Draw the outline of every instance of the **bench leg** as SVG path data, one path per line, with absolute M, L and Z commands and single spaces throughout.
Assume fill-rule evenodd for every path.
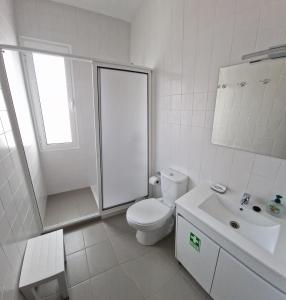
M 66 275 L 64 271 L 63 273 L 59 274 L 58 277 L 59 288 L 62 298 L 65 299 L 69 298 L 67 284 Z
M 21 291 L 24 296 L 26 300 L 40 300 L 40 298 L 37 294 L 34 287 L 24 287 L 26 288 L 21 288 Z

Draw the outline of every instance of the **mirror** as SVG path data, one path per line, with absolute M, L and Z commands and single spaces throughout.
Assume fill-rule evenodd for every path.
M 232 66 L 224 67 L 220 69 L 212 137 L 212 143 L 256 153 L 286 159 L 286 59 L 277 59 L 275 60 L 267 60 L 254 63 L 245 63 Z

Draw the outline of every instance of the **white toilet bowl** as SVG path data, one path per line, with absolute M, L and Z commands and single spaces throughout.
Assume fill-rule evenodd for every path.
M 170 207 L 163 203 L 161 198 L 150 198 L 136 203 L 128 208 L 126 216 L 128 224 L 132 227 L 137 230 L 136 237 L 138 242 L 144 245 L 152 245 L 162 239 L 171 232 L 174 226 L 174 219 L 173 217 L 174 207 Z
M 171 232 L 174 226 L 174 219 L 173 214 L 175 210 L 175 200 L 177 199 L 187 192 L 188 178 L 186 175 L 169 168 L 168 168 L 161 171 L 161 184 L 162 198 L 150 198 L 136 203 L 129 207 L 126 214 L 127 221 L 129 225 L 137 230 L 136 237 L 139 243 L 146 245 L 153 245 Z

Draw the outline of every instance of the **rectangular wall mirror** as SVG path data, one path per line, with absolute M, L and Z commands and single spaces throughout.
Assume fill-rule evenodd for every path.
M 256 153 L 286 159 L 286 58 L 281 59 L 260 61 L 255 63 L 246 63 L 225 67 L 220 69 L 212 137 L 212 143 Z

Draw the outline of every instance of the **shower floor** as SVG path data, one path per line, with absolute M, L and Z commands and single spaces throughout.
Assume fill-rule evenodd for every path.
M 46 213 L 44 221 L 44 229 L 49 230 L 64 226 L 85 220 L 89 217 L 91 218 L 99 215 L 99 210 L 92 192 L 89 187 L 76 190 L 61 193 L 48 196 L 46 208 Z

